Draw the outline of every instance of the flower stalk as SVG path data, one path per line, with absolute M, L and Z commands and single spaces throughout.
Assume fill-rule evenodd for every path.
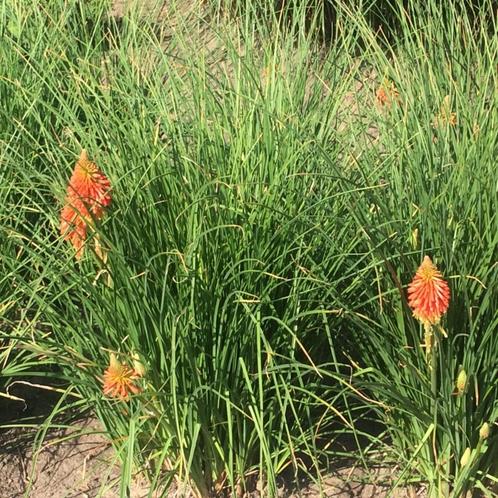
M 437 417 L 438 389 L 438 351 L 440 339 L 439 334 L 440 327 L 439 323 L 442 316 L 447 310 L 449 305 L 450 293 L 448 285 L 430 258 L 426 255 L 408 288 L 408 303 L 413 312 L 413 316 L 424 326 L 424 343 L 426 358 L 430 372 L 432 400 L 435 405 L 435 420 Z M 436 433 L 434 430 L 433 438 L 434 463 L 438 466 L 438 458 L 436 442 Z

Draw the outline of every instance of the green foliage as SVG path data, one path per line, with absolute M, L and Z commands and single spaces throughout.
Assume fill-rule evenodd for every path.
M 0 94 L 5 105 L 0 110 L 2 247 L 0 293 L 2 332 L 9 378 L 35 369 L 31 354 L 44 359 L 38 366 L 57 364 L 60 374 L 103 422 L 123 462 L 122 493 L 124 497 L 134 464 L 143 467 L 158 486 L 176 479 L 206 496 L 250 489 L 263 480 L 268 497 L 276 495 L 277 477 L 286 470 L 296 477 L 302 470 L 319 483 L 328 463 L 343 455 L 338 441 L 346 435 L 357 442 L 359 417 L 372 416 L 384 425 L 384 438 L 370 434 L 371 446 L 354 450 L 364 465 L 375 462 L 381 449 L 383 461 L 402 462 L 399 485 L 410 479 L 426 482 L 434 496 L 455 496 L 496 479 L 497 364 L 497 186 L 495 182 L 496 132 L 496 37 L 456 9 L 443 15 L 433 1 L 414 20 L 400 14 L 397 44 L 387 50 L 370 26 L 368 10 L 352 11 L 347 3 L 339 5 L 336 41 L 324 50 L 316 40 L 320 22 L 305 10 L 294 10 L 291 33 L 265 23 L 255 11 L 229 21 L 211 17 L 208 30 L 197 12 L 178 17 L 167 37 L 153 17 L 143 18 L 131 9 L 118 25 L 102 2 L 32 2 L 27 10 L 12 0 L 2 12 L 6 43 L 0 45 Z M 59 236 L 59 214 L 66 184 L 81 147 L 85 148 L 113 183 L 113 204 L 96 231 L 108 255 L 104 261 L 93 252 L 91 239 L 79 264 L 70 245 Z M 438 367 L 431 372 L 422 346 L 423 334 L 407 309 L 404 290 L 424 254 L 432 255 L 449 281 L 453 296 L 437 351 Z M 127 403 L 103 397 L 101 379 L 112 351 L 129 367 L 138 359 L 145 369 L 140 392 Z M 399 97 L 383 107 L 374 95 L 384 77 L 398 88 Z M 446 95 L 457 125 L 436 119 Z M 456 396 L 455 381 L 461 367 L 468 373 L 468 387 Z M 200 24 L 210 38 L 199 41 L 191 32 Z M 474 449 L 468 466 L 459 467 L 466 447 Z M 491 425 L 490 438 L 479 440 L 484 421 Z
M 496 126 L 496 72 L 494 68 L 497 47 L 483 26 L 474 33 L 465 19 L 452 18 L 447 30 L 438 29 L 421 18 L 414 27 L 417 37 L 407 25 L 405 35 L 397 40 L 396 57 L 387 68 L 380 65 L 378 71 L 395 82 L 401 98 L 384 114 L 377 141 L 358 158 L 356 172 L 343 176 L 345 189 L 353 180 L 361 189 L 351 205 L 351 212 L 364 232 L 372 260 L 369 291 L 368 320 L 357 320 L 354 340 L 359 365 L 373 367 L 366 387 L 390 408 L 386 411 L 376 405 L 375 409 L 386 424 L 399 459 L 406 459 L 408 472 L 422 473 L 429 482 L 429 491 L 436 496 L 460 496 L 478 482 L 482 487 L 486 476 L 496 475 L 496 435 L 480 442 L 479 431 L 484 422 L 496 423 L 498 413 L 496 401 L 498 386 L 496 288 L 498 277 L 496 261 L 498 242 L 497 185 L 494 179 L 497 147 L 496 135 L 487 132 Z M 424 254 L 431 254 L 450 282 L 452 300 L 447 318 L 441 323 L 449 337 L 440 336 L 437 346 L 437 365 L 432 372 L 421 344 L 424 340 L 423 331 L 407 316 L 405 296 L 401 287 L 410 281 Z M 455 383 L 461 367 L 470 375 L 465 393 L 457 396 Z M 446 95 L 456 123 L 440 118 Z M 460 459 L 467 447 L 473 448 L 472 461 L 461 469 Z M 383 51 L 372 37 L 371 48 L 382 62 Z

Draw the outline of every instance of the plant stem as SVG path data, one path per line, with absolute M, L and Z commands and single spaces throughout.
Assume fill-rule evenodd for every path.
M 431 346 L 430 368 L 431 372 L 431 388 L 432 398 L 434 405 L 434 413 L 433 421 L 434 425 L 433 438 L 433 448 L 434 464 L 437 476 L 437 492 L 438 496 L 441 489 L 441 478 L 438 466 L 438 457 L 436 440 L 437 436 L 437 431 L 438 393 L 437 370 L 437 356 L 438 340 L 436 331 L 431 325 L 427 325 L 426 334 L 429 338 L 429 342 Z
M 437 380 L 437 351 L 438 345 L 437 334 L 432 327 L 430 335 L 431 347 L 431 358 L 430 362 L 431 376 L 431 390 L 433 399 L 437 408 L 438 383 Z

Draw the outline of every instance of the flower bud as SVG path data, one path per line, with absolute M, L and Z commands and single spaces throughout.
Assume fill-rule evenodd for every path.
M 488 438 L 489 436 L 490 431 L 489 424 L 486 422 L 484 422 L 480 429 L 479 434 L 480 439 L 483 440 Z
M 110 353 L 110 368 L 115 369 L 119 369 L 121 366 L 121 364 L 114 353 Z
M 464 392 L 467 384 L 467 376 L 466 372 L 463 368 L 458 375 L 456 382 L 457 393 L 460 397 Z
M 417 250 L 418 244 L 419 232 L 418 228 L 415 228 L 412 232 L 411 237 L 411 241 L 413 249 Z
M 146 372 L 146 369 L 144 365 L 140 360 L 140 358 L 138 354 L 134 354 L 133 357 L 133 364 L 134 372 L 139 376 L 143 378 Z
M 464 452 L 460 460 L 460 466 L 462 467 L 466 466 L 469 462 L 471 455 L 471 449 L 468 447 L 467 447 Z

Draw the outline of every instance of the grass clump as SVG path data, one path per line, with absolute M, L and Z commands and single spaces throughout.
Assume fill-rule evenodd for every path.
M 2 112 L 2 218 L 6 220 L 6 245 L 2 247 L 2 270 L 17 281 L 13 292 L 2 279 L 2 301 L 30 309 L 30 333 L 1 333 L 10 350 L 18 343 L 58 367 L 82 406 L 91 406 L 106 428 L 123 463 L 122 493 L 125 497 L 135 464 L 147 471 L 155 487 L 176 481 L 185 493 L 190 487 L 201 496 L 230 496 L 259 489 L 265 496 L 277 496 L 278 476 L 286 472 L 296 480 L 301 471 L 320 486 L 329 463 L 345 456 L 339 443 L 348 440 L 352 455 L 366 467 L 380 458 L 403 464 L 392 486 L 421 481 L 434 496 L 458 496 L 474 487 L 484 489 L 495 479 L 496 364 L 496 186 L 492 182 L 496 149 L 495 74 L 496 38 L 454 9 L 439 26 L 435 22 L 438 6 L 433 2 L 415 18 L 405 16 L 398 4 L 400 34 L 389 50 L 369 25 L 365 11 L 354 12 L 344 3 L 336 27 L 340 36 L 325 48 L 318 43 L 318 25 L 304 9 L 293 17 L 291 33 L 264 24 L 250 14 L 218 24 L 195 9 L 176 18 L 170 10 L 171 32 L 130 10 L 118 25 L 110 18 L 107 5 L 56 2 L 31 4 L 29 15 L 13 0 L 3 14 L 8 26 L 0 60 L 7 71 L 0 81 L 0 92 L 11 97 Z M 105 217 L 86 216 L 87 241 L 81 261 L 59 233 L 60 211 L 72 166 L 83 148 L 110 180 L 112 200 Z M 437 347 L 437 364 L 428 362 L 423 333 L 408 309 L 404 290 L 425 253 L 433 256 L 452 288 L 450 306 Z M 359 447 L 360 419 L 372 417 L 383 425 L 382 436 L 367 433 L 372 445 Z M 132 390 L 124 401 L 102 394 L 102 384 L 110 379 Z M 459 391 L 454 382 L 464 369 L 468 380 Z M 467 463 L 460 464 L 467 447 L 472 449 Z M 28 365 L 20 356 L 9 364 Z M 192 36 L 194 25 L 203 37 Z

